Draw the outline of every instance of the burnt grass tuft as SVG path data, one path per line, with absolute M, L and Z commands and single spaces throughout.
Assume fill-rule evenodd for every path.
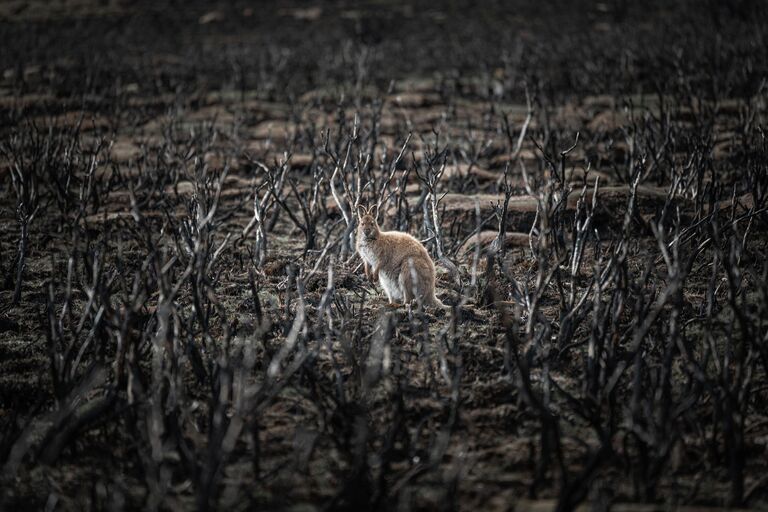
M 334 3 L 217 4 L 86 2 L 6 2 L 0 6 L 0 395 L 0 503 L 4 509 L 475 510 L 608 508 L 615 504 L 768 508 L 768 140 L 768 11 L 761 1 L 554 2 Z M 438 267 L 438 295 L 451 311 L 389 306 L 379 288 L 367 281 L 354 250 L 357 206 L 375 204 L 383 227 L 407 231 L 423 240 Z

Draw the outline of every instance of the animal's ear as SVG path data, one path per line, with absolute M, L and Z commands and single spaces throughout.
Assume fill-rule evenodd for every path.
M 368 206 L 367 213 L 369 215 L 373 215 L 374 219 L 378 217 L 378 204 L 374 203 L 374 204 L 369 207 Z
M 358 217 L 362 217 L 367 214 L 366 209 L 363 205 L 362 205 L 358 205 L 357 208 L 357 213 Z

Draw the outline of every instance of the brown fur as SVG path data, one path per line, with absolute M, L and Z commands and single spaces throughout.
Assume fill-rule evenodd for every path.
M 363 260 L 365 275 L 372 281 L 379 281 L 391 305 L 400 301 L 407 304 L 417 301 L 427 306 L 446 307 L 435 295 L 435 268 L 432 260 L 424 246 L 416 239 L 407 233 L 395 231 L 381 231 L 371 208 L 367 209 L 361 207 L 358 213 L 357 250 Z

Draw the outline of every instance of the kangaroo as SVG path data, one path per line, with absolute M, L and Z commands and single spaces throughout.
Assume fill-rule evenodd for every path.
M 358 207 L 358 226 L 356 248 L 363 261 L 366 277 L 372 281 L 378 280 L 387 297 L 390 304 L 404 303 L 411 304 L 414 300 L 428 307 L 449 308 L 435 296 L 435 268 L 432 260 L 424 246 L 410 234 L 396 231 L 381 231 L 373 211 L 375 205 L 368 208 Z

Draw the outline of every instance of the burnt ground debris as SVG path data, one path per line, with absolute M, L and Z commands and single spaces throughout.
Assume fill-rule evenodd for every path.
M 63 509 L 486 509 L 631 505 L 767 507 L 768 293 L 766 189 L 768 185 L 766 7 L 760 2 L 580 2 L 308 3 L 82 2 L 4 2 L 0 8 L 0 464 L 3 506 Z M 392 307 L 365 277 L 353 252 L 356 205 L 377 203 L 384 227 L 409 231 L 423 240 L 437 262 L 439 295 L 451 313 Z

